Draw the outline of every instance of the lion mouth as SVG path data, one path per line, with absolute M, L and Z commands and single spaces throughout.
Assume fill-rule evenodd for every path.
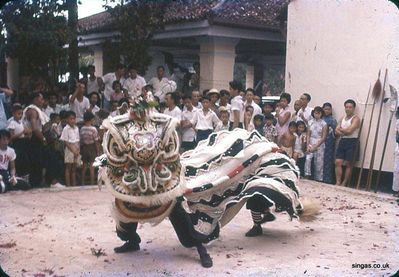
M 168 203 L 160 205 L 153 205 L 147 206 L 147 205 L 128 202 L 123 201 L 115 198 L 115 206 L 119 213 L 120 213 L 125 217 L 138 222 L 142 221 L 149 220 L 165 216 L 172 207 L 173 207 L 174 201 L 169 201 Z

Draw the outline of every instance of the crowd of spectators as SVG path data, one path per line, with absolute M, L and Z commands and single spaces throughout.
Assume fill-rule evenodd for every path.
M 243 89 L 238 81 L 231 81 L 228 88 L 220 90 L 213 88 L 199 91 L 199 64 L 195 64 L 196 71 L 191 72 L 186 85 L 178 87 L 172 80 L 174 76 L 166 77 L 164 66 L 157 67 L 156 75 L 147 82 L 132 65 L 126 70 L 125 65 L 119 64 L 114 71 L 103 76 L 96 76 L 94 65 L 89 67 L 85 76 L 74 84 L 73 92 L 68 95 L 67 90 L 61 87 L 50 89 L 42 82 L 38 82 L 30 94 L 15 96 L 13 90 L 0 87 L 0 173 L 2 177 L 3 190 L 17 188 L 19 179 L 25 180 L 26 186 L 20 187 L 58 187 L 93 184 L 97 183 L 93 161 L 102 151 L 101 146 L 103 131 L 100 127 L 103 120 L 109 117 L 123 114 L 129 111 L 129 99 L 137 98 L 145 92 L 151 91 L 158 104 L 157 108 L 159 112 L 167 114 L 179 120 L 178 130 L 181 141 L 181 151 L 193 149 L 201 140 L 207 139 L 211 132 L 241 128 L 251 131 L 256 130 L 270 141 L 276 143 L 284 153 L 296 160 L 303 177 L 323 182 L 341 185 L 347 183 L 350 172 L 346 172 L 342 181 L 342 164 L 346 163 L 346 171 L 355 160 L 353 149 L 358 137 L 359 118 L 354 114 L 356 103 L 352 100 L 346 100 L 345 105 L 346 114 L 338 122 L 333 118 L 332 105 L 328 103 L 310 108 L 311 96 L 305 93 L 294 102 L 293 111 L 290 107 L 291 95 L 287 93 L 282 93 L 278 102 L 262 102 L 262 95 L 256 94 L 252 88 Z M 336 152 L 336 140 L 339 136 L 341 139 Z

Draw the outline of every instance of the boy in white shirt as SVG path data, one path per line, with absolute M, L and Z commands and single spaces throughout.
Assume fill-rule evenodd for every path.
M 65 143 L 65 154 L 64 158 L 65 166 L 65 178 L 66 186 L 76 186 L 76 168 L 80 161 L 80 139 L 79 130 L 76 124 L 76 115 L 73 111 L 69 111 L 67 119 L 67 124 L 64 128 L 61 135 L 60 140 Z
M 191 126 L 193 126 L 197 132 L 197 143 L 202 140 L 204 140 L 208 138 L 208 137 L 213 131 L 220 121 L 216 114 L 216 113 L 211 110 L 210 109 L 210 100 L 209 96 L 206 96 L 202 98 L 202 109 L 198 109 L 194 115 L 193 119 L 191 121 L 190 119 Z
M 6 192 L 8 190 L 17 183 L 16 176 L 15 162 L 16 156 L 14 149 L 8 146 L 11 136 L 8 130 L 2 129 L 4 130 L 0 130 L 0 193 Z
M 229 83 L 230 87 L 230 96 L 232 97 L 231 102 L 231 109 L 230 118 L 231 126 L 231 130 L 233 130 L 236 128 L 243 128 L 244 114 L 245 110 L 244 109 L 244 103 L 242 98 L 240 94 L 241 86 L 241 84 L 237 81 L 232 81 Z
M 216 127 L 215 130 L 215 132 L 226 130 L 228 131 L 230 128 L 229 116 L 229 112 L 227 108 L 223 106 L 220 106 L 218 110 L 219 112 L 219 117 L 220 121 Z
M 193 118 L 197 110 L 192 104 L 192 100 L 190 96 L 183 96 L 184 109 L 182 113 L 181 122 L 182 141 L 182 145 L 183 151 L 194 149 L 196 145 L 196 134 L 195 129 L 191 126 L 190 122 Z

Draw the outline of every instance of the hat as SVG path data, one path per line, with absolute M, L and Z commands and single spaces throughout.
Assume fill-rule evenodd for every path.
M 207 96 L 210 96 L 212 94 L 217 94 L 219 96 L 220 95 L 219 91 L 215 88 L 210 89 L 207 93 Z

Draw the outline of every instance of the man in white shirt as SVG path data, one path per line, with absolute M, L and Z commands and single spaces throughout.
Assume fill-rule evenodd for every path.
M 191 102 L 193 107 L 197 109 L 201 109 L 202 107 L 202 105 L 200 101 L 200 92 L 196 90 L 195 90 L 191 92 Z M 187 110 L 186 106 L 184 106 L 183 109 L 183 111 Z
M 138 75 L 137 69 L 134 65 L 130 65 L 129 68 L 129 77 L 123 82 L 123 88 L 126 89 L 128 93 L 131 97 L 135 98 L 142 94 L 142 88 L 146 85 L 146 81 L 145 80 L 142 76 Z
M 230 87 L 230 96 L 232 97 L 231 102 L 230 124 L 232 131 L 236 128 L 242 128 L 243 126 L 244 114 L 244 103 L 242 97 L 240 96 L 241 84 L 237 81 L 234 80 L 229 83 Z
M 185 126 L 192 120 L 197 110 L 192 104 L 192 100 L 190 96 L 183 96 L 183 101 L 185 109 L 183 110 L 181 120 L 182 145 L 182 147 L 185 151 L 190 150 L 195 148 L 196 144 L 196 134 L 195 130 L 192 126 L 188 127 L 183 127 Z
M 214 128 L 218 125 L 220 121 L 215 112 L 210 109 L 210 100 L 209 96 L 202 97 L 202 104 L 203 108 L 196 111 L 194 115 L 192 120 L 190 120 L 191 126 L 195 128 L 197 135 L 196 139 L 197 143 L 208 138 L 210 134 L 214 131 Z
M 253 101 L 254 97 L 254 91 L 252 88 L 248 88 L 246 91 L 245 96 L 246 101 L 245 101 L 244 105 L 247 106 L 249 105 L 253 107 L 254 110 L 252 118 L 256 115 L 258 114 L 262 114 L 262 110 L 258 104 L 257 104 Z
M 102 78 L 100 77 L 95 76 L 95 66 L 93 65 L 89 65 L 88 68 L 88 73 L 89 77 L 87 80 L 87 84 L 86 86 L 87 90 L 87 94 L 92 94 L 90 93 L 95 92 L 99 93 L 100 89 L 104 86 Z
M 298 111 L 297 116 L 297 120 L 301 120 L 304 121 L 305 125 L 308 126 L 308 122 L 312 119 L 311 113 L 312 113 L 313 108 L 309 107 L 308 105 L 311 100 L 311 96 L 307 93 L 305 93 L 300 96 L 301 105 L 301 109 Z
M 177 119 L 180 123 L 181 117 L 181 111 L 179 107 L 178 108 L 177 103 L 179 103 L 179 98 L 177 94 L 175 93 L 167 93 L 165 97 L 165 101 L 166 107 L 164 111 L 164 114 L 166 114 Z
M 166 102 L 165 101 L 165 97 L 166 93 L 162 91 L 163 86 L 169 81 L 168 78 L 164 77 L 165 71 L 164 67 L 162 66 L 158 66 L 157 69 L 157 77 L 152 77 L 148 84 L 152 86 L 153 88 L 154 95 L 158 97 L 160 99 L 160 103 Z
M 76 121 L 78 124 L 83 122 L 83 116 L 86 111 L 86 110 L 90 108 L 90 103 L 88 98 L 83 95 L 85 90 L 85 85 L 82 83 L 77 83 L 77 85 L 75 91 L 70 97 L 69 102 L 71 110 L 76 114 Z
M 109 111 L 111 110 L 111 96 L 114 90 L 113 89 L 113 82 L 117 80 L 120 81 L 123 76 L 124 76 L 125 70 L 125 66 L 122 64 L 118 64 L 115 71 L 116 72 L 108 73 L 102 77 L 103 83 L 104 83 L 103 102 L 103 108 Z

